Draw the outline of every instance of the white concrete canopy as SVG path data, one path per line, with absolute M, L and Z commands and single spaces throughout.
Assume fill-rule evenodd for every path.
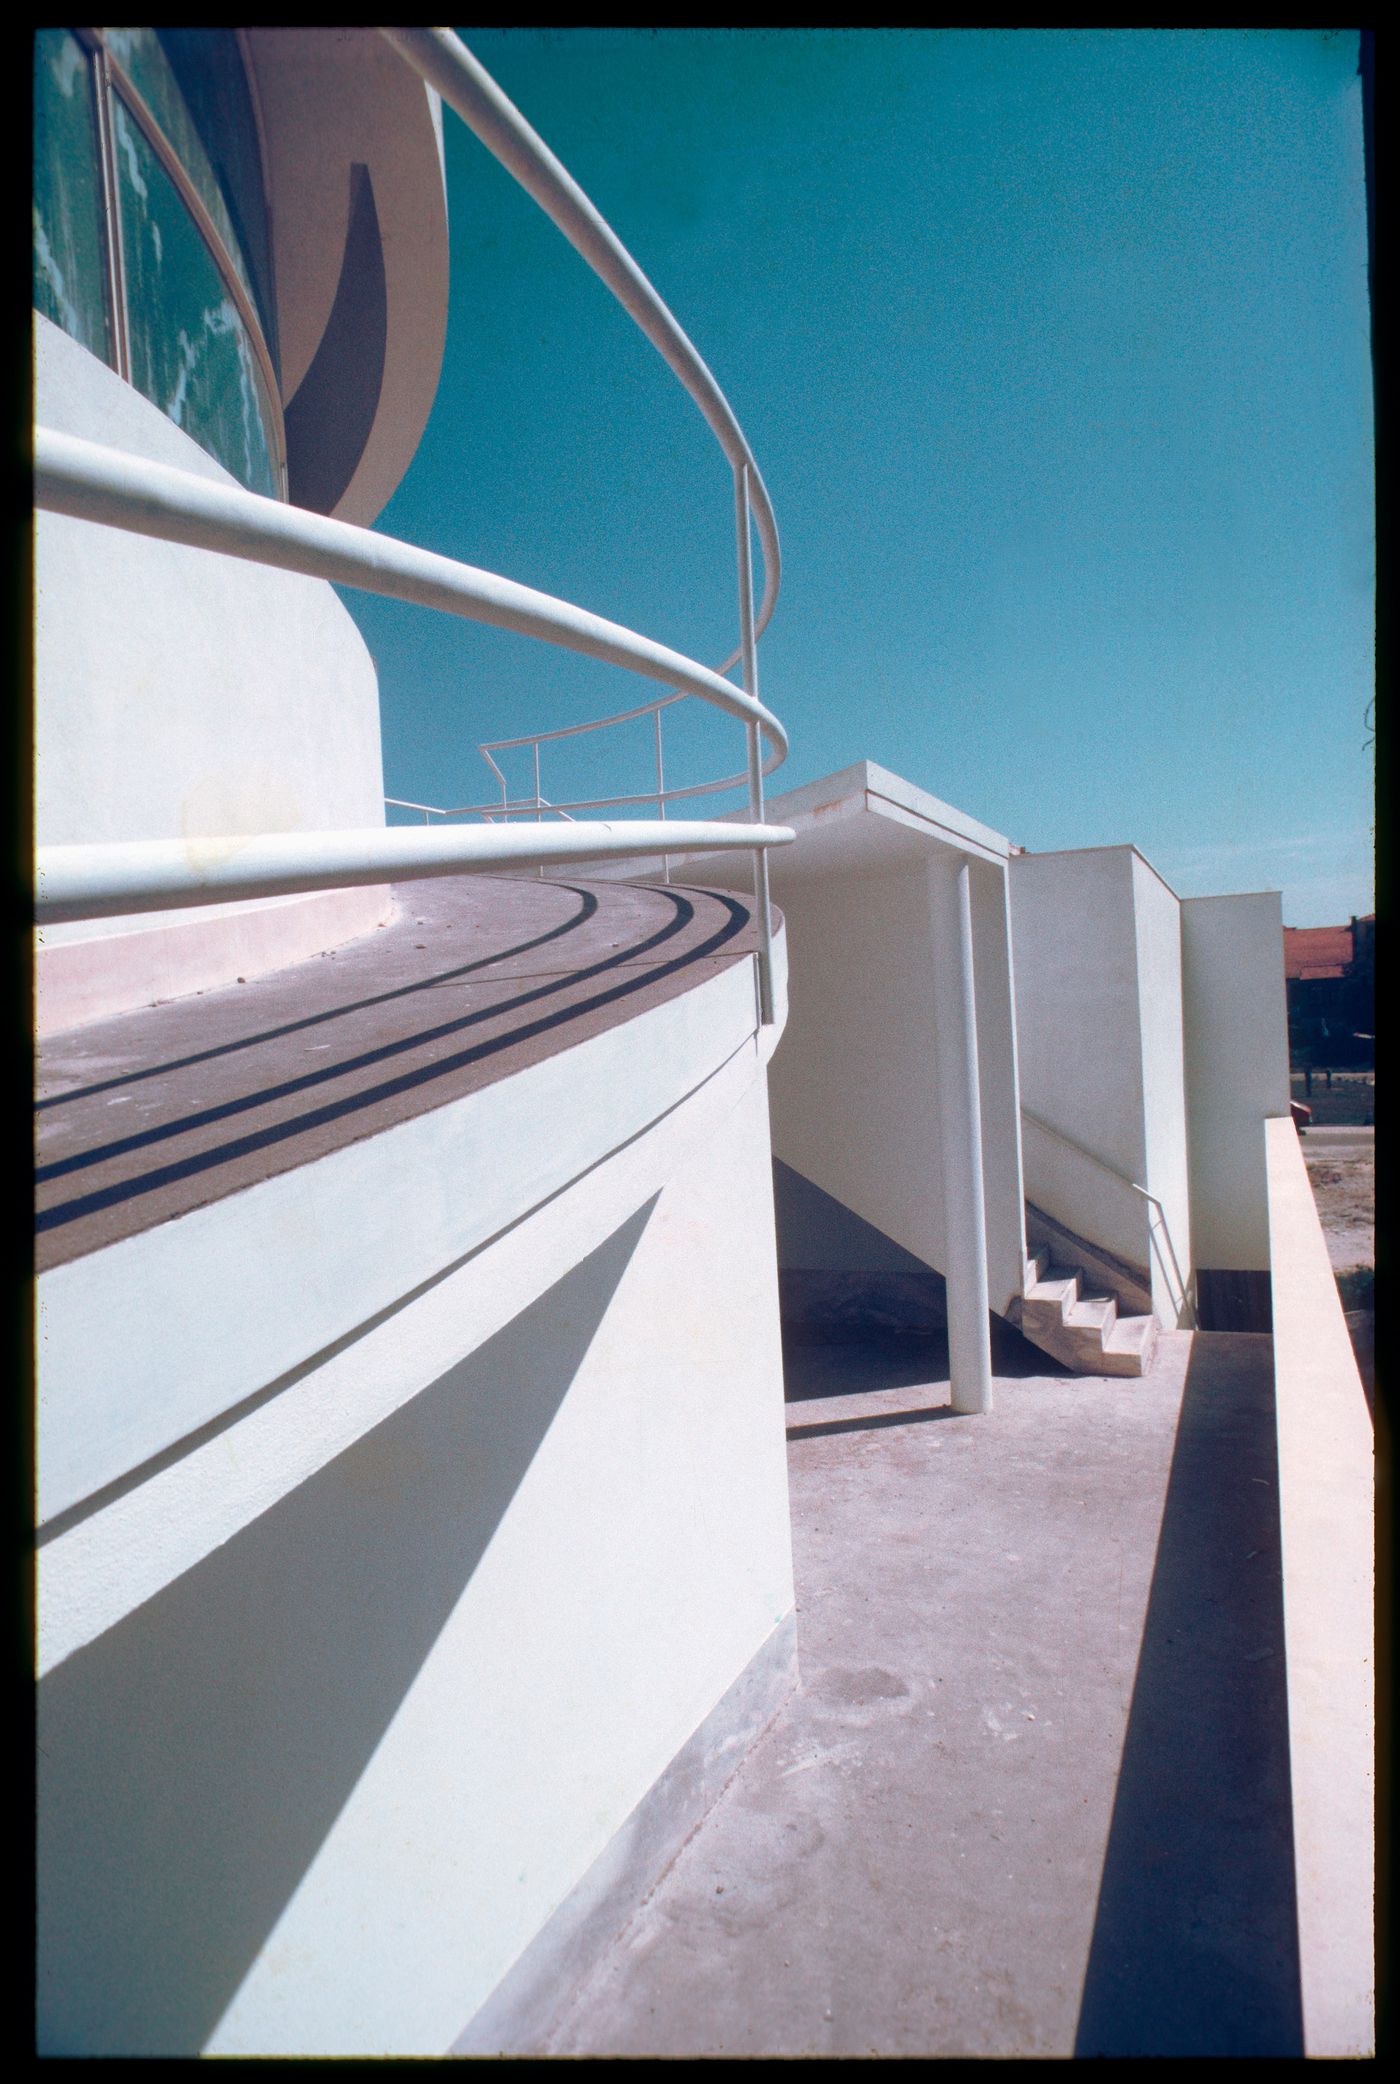
M 799 844 L 785 850 L 782 862 L 769 862 L 775 892 L 838 872 L 858 876 L 880 875 L 926 867 L 932 847 L 1003 865 L 1013 850 L 1007 839 L 960 810 L 875 763 L 863 760 L 818 780 L 766 800 L 766 814 L 796 830 Z M 687 857 L 686 880 L 725 884 L 734 867 L 715 856 Z
M 955 1403 L 964 1410 L 986 1409 L 990 1402 L 989 1309 L 1004 1313 L 1023 1292 L 1025 1242 L 1006 865 L 1012 849 L 1008 839 L 875 763 L 866 761 L 767 801 L 797 838 L 770 867 L 774 898 L 785 914 L 795 982 L 788 1031 L 771 1073 L 774 1148 L 777 1158 L 946 1276 Z M 737 886 L 744 872 L 719 856 L 687 860 L 683 880 Z

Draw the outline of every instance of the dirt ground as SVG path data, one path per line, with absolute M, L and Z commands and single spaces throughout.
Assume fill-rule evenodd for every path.
M 1368 1403 L 1373 1404 L 1375 1392 L 1374 1334 L 1374 1139 L 1333 1141 L 1313 1130 L 1302 1138 L 1305 1159 Z
M 1370 1139 L 1363 1143 L 1330 1143 L 1315 1139 L 1311 1134 L 1303 1138 L 1304 1156 L 1335 1273 L 1374 1266 L 1374 1144 Z
M 1374 1123 L 1375 1071 L 1313 1072 L 1310 1082 L 1305 1072 L 1294 1070 L 1291 1075 L 1291 1098 L 1310 1107 L 1314 1125 L 1370 1125 Z

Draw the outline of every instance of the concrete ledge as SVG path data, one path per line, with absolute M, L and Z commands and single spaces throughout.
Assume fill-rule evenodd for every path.
M 1311 2057 L 1364 2057 L 1374 2054 L 1374 1438 L 1348 1332 L 1295 1128 L 1288 1117 L 1265 1121 L 1272 1288 L 1288 1708 L 1305 2054 Z
M 562 1902 L 450 2049 L 452 2055 L 540 2055 L 584 1989 L 591 1973 L 659 1885 L 666 1872 L 743 1763 L 752 1746 L 798 1685 L 796 1612 L 788 1614 L 668 1766 L 578 1884 Z
M 164 914 L 162 923 L 47 945 L 40 934 L 35 963 L 36 1033 L 43 1039 L 137 1009 L 255 979 L 371 933 L 394 917 L 394 901 L 389 884 L 256 901 L 250 905 L 197 907 L 192 912 Z

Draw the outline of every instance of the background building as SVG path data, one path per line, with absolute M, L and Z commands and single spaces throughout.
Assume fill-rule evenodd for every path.
M 1375 1061 L 1375 916 L 1353 917 L 1346 927 L 1284 928 L 1290 1056 L 1295 1068 L 1367 1067 Z

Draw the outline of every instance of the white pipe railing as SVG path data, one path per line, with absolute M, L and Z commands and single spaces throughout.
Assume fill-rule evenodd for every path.
M 754 623 L 754 636 L 761 636 L 774 611 L 781 579 L 780 550 L 772 506 L 749 445 L 715 378 L 658 293 L 571 176 L 457 36 L 445 28 L 395 28 L 380 32 L 457 114 L 533 199 L 599 276 L 671 368 L 708 423 L 735 474 L 748 470 L 751 505 L 765 560 L 765 589 Z M 739 662 L 741 650 L 737 648 L 720 672 Z
M 674 684 L 737 717 L 785 748 L 783 728 L 762 706 L 707 669 L 633 632 L 545 594 L 362 528 L 41 427 L 35 432 L 35 499 L 42 508 L 406 599 L 541 639 Z M 581 826 L 570 820 L 560 826 L 423 832 L 401 828 L 337 834 L 278 834 L 38 849 L 36 918 L 42 923 L 378 882 L 388 877 L 475 872 L 589 859 L 640 858 L 662 852 L 661 838 L 674 850 L 761 849 L 790 840 L 789 828 L 706 823 Z
M 428 607 L 562 647 L 684 690 L 761 731 L 786 754 L 787 735 L 772 712 L 711 670 L 644 636 L 553 596 L 383 534 L 41 426 L 35 430 L 34 479 L 36 504 L 47 510 L 300 573 Z
M 765 849 L 795 836 L 763 821 L 763 779 L 788 751 L 784 728 L 757 698 L 756 642 L 772 615 L 780 581 L 780 553 L 771 502 L 739 424 L 708 368 L 642 272 L 564 169 L 457 37 L 444 29 L 385 29 L 381 33 L 477 134 L 596 271 L 672 369 L 713 430 L 734 475 L 739 572 L 740 644 L 716 671 L 573 604 L 383 535 L 53 430 L 35 430 L 35 501 L 50 511 L 370 591 L 525 635 L 666 683 L 670 693 L 623 715 L 481 747 L 503 790 L 500 804 L 462 807 L 491 821 L 485 830 L 279 834 L 39 850 L 37 916 L 43 921 L 113 915 L 414 876 L 607 858 L 638 858 L 661 851 L 667 878 L 671 853 L 743 849 L 753 856 L 762 1020 L 773 1020 L 771 921 Z M 649 713 L 655 715 L 656 790 L 555 806 L 541 795 L 540 744 Z M 660 709 L 688 694 L 744 722 L 750 747 L 746 774 L 667 791 L 662 767 Z M 736 786 L 747 780 L 751 823 L 745 826 L 667 820 L 667 803 Z M 513 802 L 492 753 L 521 743 L 533 749 L 534 787 L 531 798 Z M 658 824 L 577 825 L 571 811 L 654 803 Z M 758 531 L 764 559 L 764 598 L 754 610 L 750 529 Z M 430 819 L 464 814 L 387 798 Z M 535 816 L 532 832 L 509 825 L 519 811 Z M 722 677 L 742 660 L 744 691 Z M 546 811 L 565 824 L 544 827 Z
M 472 130 L 585 259 L 661 355 L 706 419 L 731 467 L 734 483 L 740 576 L 740 642 L 716 670 L 723 674 L 742 661 L 746 690 L 756 693 L 756 644 L 772 617 L 781 581 L 781 555 L 772 504 L 748 442 L 715 378 L 656 290 L 571 176 L 459 38 L 446 28 L 381 29 L 381 34 Z M 749 764 L 743 774 L 683 791 L 570 803 L 568 809 L 623 807 L 624 802 L 653 801 L 664 817 L 666 803 L 686 794 L 713 793 L 748 782 L 750 816 L 759 823 L 763 816 L 763 778 L 782 758 L 759 759 L 756 734 L 751 731 Z M 772 1018 L 771 918 L 765 853 L 753 850 L 754 887 L 763 951 L 759 962 L 764 1022 Z M 750 525 L 757 530 L 763 555 L 765 589 L 756 610 L 752 599 Z M 604 727 L 622 717 L 571 727 L 572 732 Z M 537 799 L 539 738 L 534 741 Z M 481 748 L 498 774 L 490 754 L 501 747 Z
M 1160 1228 L 1170 1262 L 1169 1267 L 1164 1268 L 1190 1314 L 1193 1326 L 1197 1318 L 1197 1309 L 1193 1285 L 1182 1272 L 1164 1207 L 1160 1198 L 1122 1172 L 1071 1136 L 1023 1105 L 1022 1118 L 1092 1163 L 1108 1176 L 1146 1200 L 1156 1212 L 1157 1225 L 1148 1225 L 1151 1233 Z
M 477 873 L 506 873 L 524 867 L 655 855 L 683 828 L 690 846 L 731 852 L 783 843 L 791 834 L 779 827 L 742 827 L 715 822 L 681 828 L 658 821 L 629 821 L 619 824 L 434 828 L 404 827 L 164 841 L 55 846 L 38 850 L 36 917 L 43 924 L 428 877 Z

